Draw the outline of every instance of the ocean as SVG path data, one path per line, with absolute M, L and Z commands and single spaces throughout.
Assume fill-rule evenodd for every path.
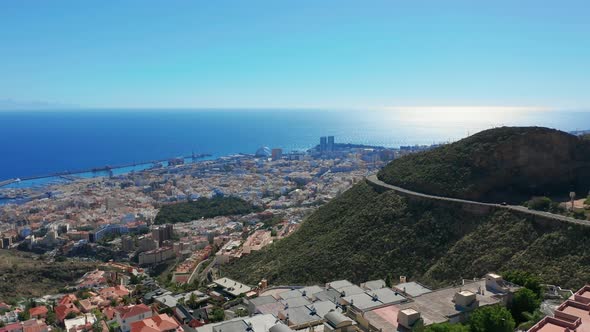
M 286 151 L 304 150 L 318 144 L 320 136 L 334 135 L 336 143 L 353 143 L 393 147 L 403 145 L 426 144 L 454 141 L 481 130 L 504 125 L 530 125 L 545 126 L 569 131 L 590 129 L 590 112 L 500 110 L 494 111 L 447 110 L 442 111 L 408 110 L 400 111 L 268 110 L 85 110 L 59 111 L 0 111 L 0 180 L 52 174 L 52 173 L 126 164 L 204 153 L 220 156 L 236 153 L 253 153 L 260 147 L 282 148 Z

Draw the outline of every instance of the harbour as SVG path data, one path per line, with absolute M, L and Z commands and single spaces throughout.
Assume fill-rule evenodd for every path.
M 41 187 L 47 185 L 69 182 L 81 179 L 120 175 L 129 173 L 142 171 L 161 167 L 172 166 L 178 164 L 188 163 L 213 157 L 209 153 L 201 154 L 190 154 L 192 155 L 142 162 L 139 163 L 135 162 L 113 166 L 108 165 L 87 169 L 72 171 L 67 171 L 59 172 L 47 175 L 31 176 L 26 177 L 9 179 L 0 181 L 0 188 L 5 189 L 18 189 L 34 187 Z

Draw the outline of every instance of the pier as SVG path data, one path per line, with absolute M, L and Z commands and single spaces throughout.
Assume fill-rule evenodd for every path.
M 18 182 L 21 180 L 17 178 L 14 179 L 10 179 L 2 181 L 0 181 L 0 187 L 8 185 L 13 183 Z

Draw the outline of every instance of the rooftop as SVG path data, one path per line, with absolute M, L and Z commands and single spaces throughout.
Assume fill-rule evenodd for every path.
M 360 284 L 361 288 L 368 290 L 374 290 L 386 287 L 386 284 L 384 280 L 380 279 L 376 280 L 368 281 L 367 282 Z
M 415 282 L 411 281 L 413 282 L 409 282 L 401 283 L 397 285 L 396 285 L 392 287 L 396 289 L 399 291 L 403 292 L 412 297 L 416 297 L 430 292 L 433 291 L 419 283 Z
M 465 285 L 454 287 L 445 288 L 420 295 L 414 298 L 412 302 L 395 305 L 402 309 L 412 308 L 419 312 L 426 325 L 434 323 L 439 323 L 447 321 L 451 317 L 461 313 L 462 311 L 458 309 L 453 301 L 455 294 L 461 291 L 469 291 L 475 293 L 480 307 L 499 303 L 502 301 L 495 294 L 486 290 L 485 280 L 467 281 Z M 478 292 L 484 290 L 483 295 Z
M 280 312 L 279 318 L 284 318 L 288 320 L 289 326 L 299 326 L 309 324 L 318 324 L 323 321 L 323 317 L 319 316 L 316 311 L 306 306 L 297 307 L 289 308 Z
M 353 286 L 353 284 L 347 280 L 337 280 L 339 281 L 335 281 L 327 283 L 327 288 L 332 288 L 338 290 L 341 288 L 351 286 Z
M 78 326 L 86 326 L 84 325 L 88 324 L 92 325 L 96 320 L 96 317 L 91 313 L 87 313 L 84 315 L 80 316 L 70 319 L 66 319 L 65 318 L 64 323 L 66 330 L 67 331 L 71 331 L 69 330 Z
M 394 305 L 390 305 L 365 312 L 364 316 L 367 321 L 375 328 L 379 330 L 386 331 L 398 331 L 398 326 L 397 319 L 400 309 Z
M 253 332 L 267 332 L 272 326 L 276 325 L 277 318 L 270 314 L 265 314 L 261 315 L 255 315 L 251 317 L 242 317 L 222 322 L 204 325 L 196 328 L 196 332 L 217 332 L 221 330 L 224 332 L 246 332 L 246 326 L 250 326 Z M 234 322 L 241 322 L 241 324 L 235 324 L 225 325 Z
M 349 304 L 356 309 L 362 311 L 366 311 L 383 306 L 402 302 L 407 299 L 399 293 L 392 290 L 388 288 L 382 288 L 372 291 L 367 291 L 362 293 L 344 297 L 343 300 L 347 304 Z
M 238 296 L 241 294 L 249 292 L 251 289 L 251 287 L 228 278 L 222 278 L 212 281 L 220 287 L 224 289 L 224 291 L 234 296 Z
M 131 332 L 155 332 L 174 331 L 179 332 L 184 331 L 180 325 L 174 318 L 169 316 L 166 314 L 159 314 L 143 320 L 134 322 L 131 325 Z

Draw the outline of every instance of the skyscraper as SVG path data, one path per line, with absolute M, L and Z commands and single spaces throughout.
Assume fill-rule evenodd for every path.
M 331 151 L 330 152 L 334 151 L 334 136 L 328 136 L 327 147 L 327 151 Z
M 169 224 L 165 224 L 167 225 L 162 225 L 154 227 L 152 230 L 152 239 L 157 242 L 160 247 L 164 241 L 172 239 L 173 235 L 173 225 Z
M 320 137 L 320 152 L 325 152 L 327 148 L 327 140 L 325 136 L 321 136 L 323 137 Z

